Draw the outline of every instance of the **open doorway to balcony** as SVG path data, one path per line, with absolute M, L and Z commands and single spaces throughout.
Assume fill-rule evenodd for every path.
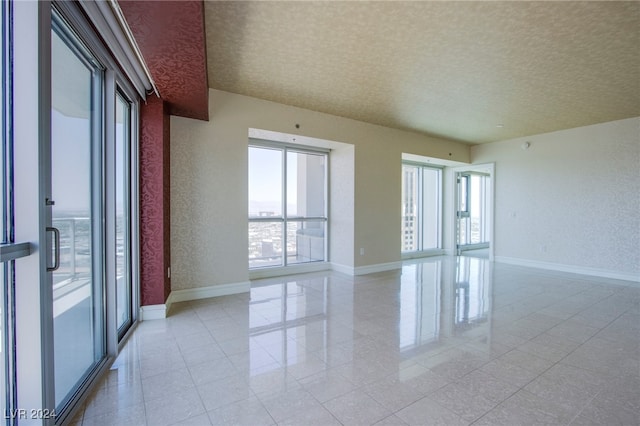
M 456 181 L 456 224 L 455 228 L 456 236 L 456 253 L 459 255 L 463 254 L 488 258 L 492 257 L 491 243 L 492 239 L 493 191 L 493 164 L 465 169 L 459 169 L 455 171 Z

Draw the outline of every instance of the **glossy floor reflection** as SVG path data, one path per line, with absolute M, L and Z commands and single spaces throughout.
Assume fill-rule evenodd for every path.
M 626 424 L 640 424 L 640 289 L 624 282 L 497 264 L 475 257 L 429 259 L 407 264 L 399 271 L 355 277 L 329 273 L 253 281 L 251 293 L 176 304 L 169 319 L 144 322 L 139 326 L 97 392 L 91 397 L 77 422 L 86 425 L 220 425 L 371 425 L 405 425 Z

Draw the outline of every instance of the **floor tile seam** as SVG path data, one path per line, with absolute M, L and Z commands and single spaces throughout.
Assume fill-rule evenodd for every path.
M 263 407 L 268 412 L 262 401 L 258 395 L 251 388 L 249 384 L 247 384 L 249 393 L 249 397 L 247 398 L 235 400 L 226 403 L 213 409 L 208 410 L 200 390 L 198 386 L 195 388 L 204 409 L 204 411 L 212 421 L 208 413 L 216 410 L 228 407 L 234 404 L 248 400 L 254 398 L 260 402 Z M 211 383 L 210 381 L 206 383 Z
M 516 390 L 506 397 L 501 401 L 499 403 L 508 399 L 523 388 L 524 387 L 519 387 L 516 385 L 514 385 L 494 376 L 490 373 L 481 369 L 482 367 L 479 368 L 465 375 L 451 383 L 457 383 L 465 377 L 477 371 L 478 371 L 485 374 L 490 376 L 495 380 L 504 385 L 511 386 L 515 388 Z M 438 389 L 442 389 L 443 386 Z M 528 385 L 530 382 L 526 384 Z M 532 381 L 535 380 L 534 378 Z M 485 364 L 486 365 L 489 363 Z
M 552 337 L 563 339 L 567 340 L 577 345 L 576 347 L 566 354 L 561 357 L 558 361 L 555 361 L 555 363 L 558 363 L 570 355 L 582 346 L 588 341 L 592 339 L 595 335 L 588 338 L 587 341 L 582 342 L 578 342 L 564 337 L 552 334 L 548 334 L 548 330 L 537 335 L 527 340 L 527 343 L 530 342 L 538 345 L 547 347 L 551 349 L 556 349 L 556 347 L 551 347 L 551 346 L 533 341 L 535 339 L 539 337 L 544 334 L 547 334 Z M 554 361 L 549 359 L 543 358 L 535 354 L 530 354 L 540 358 L 549 361 Z M 559 346 L 557 346 L 558 350 L 564 352 L 564 350 Z M 513 349 L 518 349 L 521 345 Z
M 511 365 L 522 369 L 535 374 L 539 375 L 543 374 L 550 369 L 555 365 L 561 360 L 555 361 L 541 357 L 535 354 L 518 349 L 521 345 L 517 347 L 510 350 L 499 357 L 498 357 L 493 360 L 497 360 L 510 353 L 516 350 L 530 356 L 532 356 L 546 362 L 552 362 L 553 364 L 549 367 L 545 369 L 540 373 L 537 373 L 537 371 L 533 371 L 526 367 L 512 363 L 506 360 L 502 361 Z M 539 335 L 527 340 L 528 343 L 533 339 L 539 336 Z M 531 342 L 535 344 L 537 342 Z
M 554 367 L 571 354 L 569 354 L 564 357 L 539 374 L 533 379 L 521 387 L 520 391 L 521 390 L 529 391 L 525 389 L 528 385 L 540 378 Z M 553 375 L 550 376 L 552 377 L 547 379 L 559 385 L 563 384 L 553 379 Z M 579 368 L 587 371 L 592 372 L 594 371 L 573 366 L 569 364 L 564 364 L 575 368 Z M 585 403 L 579 411 L 580 413 L 585 409 L 587 405 Z M 569 384 L 572 388 L 580 390 L 580 388 L 571 384 Z M 595 394 L 599 394 L 602 390 L 601 389 Z M 592 401 L 595 397 L 595 395 L 589 400 Z M 566 405 L 561 403 L 560 403 L 562 405 Z M 540 398 L 540 396 L 536 395 Z M 570 424 L 571 422 L 567 423 Z
M 241 401 L 235 401 L 216 408 L 211 410 L 207 410 L 205 406 L 205 412 L 209 420 L 212 425 L 216 425 L 216 422 L 212 419 L 211 414 L 212 412 L 223 408 L 228 407 L 233 404 L 240 402 Z M 253 392 L 253 397 L 260 405 L 271 419 L 273 424 L 278 424 L 273 417 L 260 398 Z M 251 397 L 244 400 L 246 401 L 250 399 Z M 252 393 L 253 391 L 250 389 Z
M 484 399 L 489 402 L 489 405 L 491 405 L 491 408 L 487 410 L 478 417 L 470 422 L 469 424 L 472 424 L 479 420 L 501 404 L 502 402 L 507 400 L 517 392 L 514 392 L 514 393 L 507 398 L 506 398 L 502 401 L 498 402 L 494 402 L 485 398 L 481 395 L 480 396 Z M 450 409 L 448 410 L 450 411 L 463 420 L 466 421 L 463 417 L 462 415 L 458 414 Z M 448 409 L 449 408 L 445 407 L 437 401 L 434 400 L 434 401 L 439 403 L 443 407 Z M 431 399 L 433 400 L 433 398 L 429 398 Z
M 536 380 L 560 362 L 558 361 L 553 364 L 549 367 L 537 375 L 532 379 L 521 386 L 513 384 L 513 386 L 518 388 L 518 390 L 511 394 L 510 397 L 504 399 L 502 402 L 506 401 L 514 395 L 521 390 L 525 390 L 524 388 Z M 530 370 L 515 364 L 513 364 L 503 359 L 503 362 L 531 373 L 536 373 Z M 494 375 L 487 371 L 481 370 L 485 373 L 491 376 L 498 381 L 503 382 L 502 380 Z M 491 361 L 485 365 L 489 364 Z
M 571 355 L 583 346 L 584 346 L 589 342 L 597 337 L 598 332 L 582 343 L 572 351 L 557 362 L 559 363 Z M 586 368 L 582 368 L 583 369 L 592 372 L 600 374 L 603 374 L 596 371 L 587 369 Z M 611 343 L 610 341 L 601 337 L 599 337 L 599 339 L 604 340 Z M 581 368 L 582 367 L 575 367 L 577 368 Z M 567 364 L 570 365 L 572 364 Z
M 619 340 L 613 340 L 604 336 L 599 336 L 599 334 L 605 329 L 602 329 L 592 336 L 589 340 L 591 340 L 591 338 L 596 338 L 607 341 L 608 342 L 614 344 L 619 343 Z M 640 338 L 638 339 L 637 339 L 636 343 L 640 344 Z M 628 341 L 630 339 L 624 339 Z
M 505 402 L 512 397 L 515 393 L 506 398 L 501 402 L 499 403 L 490 410 L 486 412 L 481 416 L 468 424 L 471 426 L 477 423 L 483 419 L 485 417 L 499 406 Z M 520 391 L 520 389 L 517 390 L 516 393 Z
M 142 385 L 142 377 L 141 380 L 141 387 L 143 387 L 142 391 L 142 395 L 143 401 L 142 405 L 144 412 L 145 424 L 148 424 L 147 408 L 147 404 L 157 400 L 165 399 L 164 397 L 160 397 L 148 399 L 145 395 L 144 388 Z M 199 401 L 204 411 L 202 412 L 206 413 L 206 407 L 198 389 L 194 381 L 189 368 L 187 367 L 187 371 L 193 384 L 194 384 L 193 388 L 196 392 Z M 186 417 L 188 418 L 178 419 L 174 424 L 180 423 L 181 421 L 186 420 L 191 417 Z M 203 413 L 198 413 L 193 416 L 200 415 Z M 164 374 L 160 373 L 158 374 Z
M 599 391 L 589 398 L 588 402 L 583 405 L 583 406 L 573 417 L 567 424 L 569 425 L 573 424 L 573 423 L 595 399 L 602 391 L 603 390 L 599 390 Z
M 450 409 L 446 407 L 439 402 L 430 397 L 430 393 L 420 398 L 415 402 L 409 405 L 412 405 L 418 402 L 426 399 L 430 401 L 431 403 L 435 404 L 446 411 L 446 412 L 450 413 L 461 420 L 465 421 L 462 417 Z M 407 408 L 408 406 L 391 414 L 395 415 L 403 421 L 404 421 L 401 417 L 397 415 L 399 412 Z M 469 425 L 471 424 L 470 422 Z
M 470 426 L 475 424 L 487 415 L 492 411 L 505 403 L 512 398 L 521 391 L 524 391 L 529 393 L 540 399 L 544 399 L 539 396 L 528 391 L 524 388 L 529 384 L 537 379 L 537 377 L 522 387 L 499 403 L 490 410 L 485 413 L 480 417 L 468 425 Z M 557 416 L 548 412 L 547 414 L 557 419 L 558 421 L 557 425 L 563 424 Z M 567 425 L 571 424 L 568 421 Z M 584 408 L 579 411 L 581 411 L 585 408 Z M 559 404 L 562 405 L 564 404 Z
M 429 395 L 429 392 L 428 394 L 420 396 L 419 397 L 408 404 L 403 406 L 400 408 L 394 411 L 390 409 L 391 413 L 390 415 L 385 417 L 385 418 L 395 414 L 405 408 L 420 400 L 424 397 Z M 366 385 L 361 387 L 363 393 L 364 393 L 386 409 L 388 409 L 387 406 L 374 396 L 366 391 L 364 388 L 366 388 Z M 439 388 L 440 389 L 443 387 Z
M 566 366 L 586 372 L 600 376 L 608 376 L 606 377 L 611 378 L 618 379 L 622 377 L 623 376 L 617 375 L 613 375 L 599 371 L 594 370 L 580 366 L 572 365 L 574 364 L 563 363 L 562 365 Z M 603 390 L 603 386 L 599 384 L 597 386 L 599 389 L 597 393 L 599 393 Z
M 206 414 L 207 412 L 206 405 L 200 390 L 199 387 L 207 384 L 211 382 L 202 383 L 199 386 L 196 382 L 193 376 L 191 369 L 187 365 L 187 371 L 191 380 L 191 381 L 194 385 L 194 388 L 205 411 Z M 231 361 L 227 359 L 232 365 L 235 370 L 235 367 Z M 252 392 L 252 391 L 249 387 L 249 391 Z M 212 382 L 216 380 L 212 380 L 211 383 Z M 210 421 L 212 420 L 209 417 Z
M 316 403 L 317 401 L 323 409 L 337 422 L 341 425 L 344 426 L 344 423 L 343 423 L 326 407 L 316 399 Z M 280 422 L 276 422 L 275 420 L 271 415 L 268 410 L 265 409 L 274 422 L 273 424 L 278 425 L 290 419 L 292 419 L 298 415 L 299 413 L 296 414 L 283 419 Z
M 82 411 L 82 423 L 87 420 L 113 413 L 110 409 L 108 412 L 102 413 L 99 410 L 97 414 L 91 415 L 87 415 L 87 411 L 88 405 L 85 401 Z M 145 419 L 146 423 L 146 405 L 144 399 L 144 392 L 141 396 L 142 401 L 139 403 L 132 403 L 123 407 L 128 409 L 142 404 L 142 410 L 144 411 Z
M 606 324 L 605 326 L 600 328 L 598 332 L 609 326 L 614 322 L 620 318 L 626 311 L 621 313 L 616 317 L 607 323 Z M 588 309 L 589 308 L 586 308 L 568 318 L 564 321 L 567 321 L 576 317 L 580 316 L 581 313 Z M 592 306 L 600 302 L 598 301 L 591 305 L 589 306 Z M 597 328 L 599 327 L 592 326 L 591 327 Z M 587 324 L 582 324 L 585 325 L 590 326 Z
M 324 404 L 329 402 L 335 399 L 342 397 L 347 394 L 353 391 L 357 390 L 361 390 L 364 392 L 363 388 L 365 387 L 363 386 L 359 386 L 355 388 L 342 392 L 338 395 L 334 396 L 328 400 L 323 402 L 318 399 L 315 395 L 302 385 L 301 385 L 305 391 L 309 393 L 318 403 L 324 406 Z M 370 394 L 369 396 L 373 398 Z
M 305 389 L 305 390 L 316 402 L 320 404 L 328 411 L 331 411 L 324 405 L 330 402 L 342 397 L 352 392 L 359 391 L 365 394 L 371 398 L 378 403 L 380 403 L 377 400 L 364 391 L 364 389 L 367 385 L 365 384 L 361 385 L 357 385 L 349 380 L 348 378 L 344 378 L 356 387 L 338 395 L 333 397 L 328 400 L 324 402 L 319 401 L 312 393 Z M 304 385 L 301 385 L 303 388 L 304 390 Z M 340 375 L 343 377 L 345 376 Z

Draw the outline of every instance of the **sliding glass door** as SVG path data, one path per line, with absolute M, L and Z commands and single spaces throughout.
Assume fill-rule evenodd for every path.
M 4 256 L 6 250 L 14 244 L 13 225 L 12 179 L 13 173 L 13 140 L 12 125 L 13 117 L 11 108 L 12 80 L 10 69 L 12 62 L 10 41 L 12 34 L 11 3 L 2 1 L 0 13 L 2 29 L 1 38 L 1 67 L 2 81 L 0 85 L 0 129 L 2 136 L 0 143 L 0 247 L 2 254 L 0 261 L 0 412 L 4 419 L 3 424 L 9 426 L 16 423 L 10 414 L 16 411 L 16 387 L 15 372 L 16 354 L 13 350 L 15 339 L 15 323 L 14 319 L 15 301 L 14 260 L 9 260 L 12 256 Z
M 131 154 L 132 104 L 122 92 L 117 92 L 115 100 L 115 229 L 115 239 L 116 253 L 115 257 L 116 269 L 116 312 L 118 336 L 120 340 L 133 323 L 132 256 L 131 235 L 132 231 L 131 222 L 131 164 L 130 160 Z
M 103 243 L 102 141 L 103 129 L 102 113 L 104 74 L 101 66 L 58 15 L 53 15 L 51 40 L 52 103 L 51 116 L 51 199 L 46 201 L 51 207 L 51 225 L 48 229 L 53 241 L 53 252 L 49 270 L 52 274 L 55 383 L 55 406 L 61 408 L 105 356 L 104 264 Z

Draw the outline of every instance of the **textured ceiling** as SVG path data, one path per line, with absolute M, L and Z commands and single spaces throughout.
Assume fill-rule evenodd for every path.
M 640 2 L 268 2 L 256 1 L 229 2 L 205 1 L 209 87 L 396 128 L 406 129 L 473 143 L 496 141 L 631 117 L 640 115 Z
M 202 0 L 156 1 L 151 2 L 143 1 L 120 0 L 119 3 L 153 78 L 162 99 L 170 105 L 170 114 L 192 118 L 208 120 L 208 93 L 203 4 Z

